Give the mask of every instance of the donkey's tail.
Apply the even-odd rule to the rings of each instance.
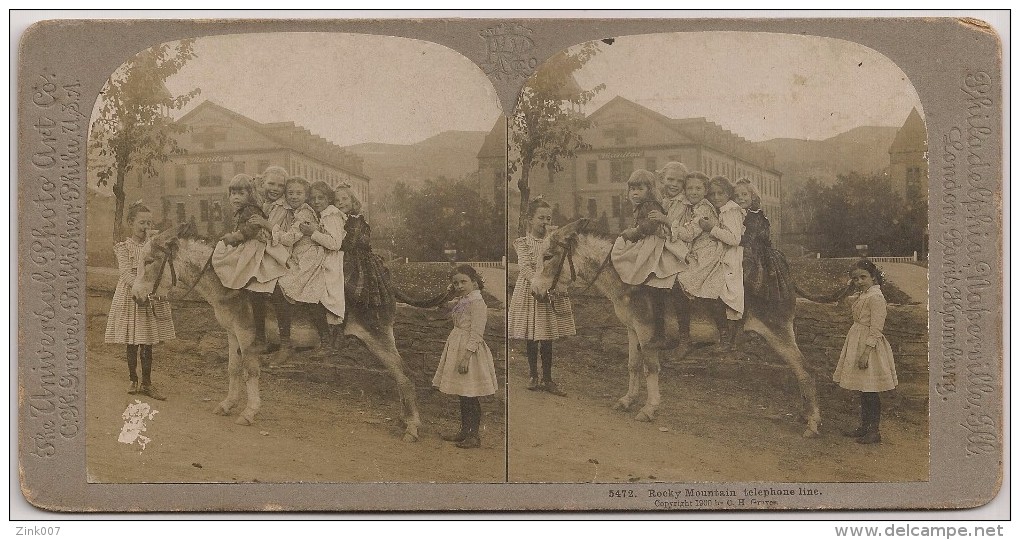
[[[439,294],[433,297],[422,299],[413,298],[407,295],[395,287],[391,287],[395,299],[399,302],[404,303],[419,308],[433,308],[438,306],[453,298],[453,291],[446,290]]]
[[[852,285],[849,285],[829,295],[820,296],[809,294],[802,290],[796,283],[797,282],[791,280],[794,289],[798,296],[808,299],[813,302],[820,303],[834,303],[839,301],[848,296],[852,293],[853,289]]]

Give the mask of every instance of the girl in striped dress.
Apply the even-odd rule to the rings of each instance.
[[[526,236],[516,239],[513,244],[518,257],[519,273],[509,307],[509,338],[525,340],[529,366],[530,379],[527,389],[532,390],[542,390],[558,396],[566,395],[552,379],[552,340],[576,334],[570,299],[559,295],[550,295],[547,301],[539,302],[531,293],[531,280],[537,271],[539,262],[548,247],[548,235],[552,217],[552,207],[540,197],[530,201],[527,210],[529,232]],[[538,361],[540,351],[542,359],[542,380],[538,379]]]
[[[148,305],[140,306],[132,299],[131,290],[141,263],[140,252],[147,238],[148,231],[152,226],[152,215],[149,209],[139,201],[129,206],[126,220],[132,235],[124,241],[116,244],[114,248],[118,263],[119,277],[108,315],[104,342],[114,344],[125,344],[130,382],[128,394],[142,394],[158,400],[167,399],[151,385],[152,345],[176,337],[169,303],[165,299],[151,298]],[[140,354],[142,373],[140,383],[137,373],[137,366]]]

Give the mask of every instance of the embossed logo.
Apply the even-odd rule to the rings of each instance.
[[[533,30],[518,23],[502,23],[481,31],[480,35],[486,44],[486,61],[482,66],[485,73],[498,79],[526,78],[532,74],[538,64],[537,58],[528,54],[534,47],[534,42],[531,37]]]

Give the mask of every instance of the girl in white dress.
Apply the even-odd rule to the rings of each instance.
[[[451,303],[454,327],[448,338],[432,384],[443,393],[460,396],[461,428],[459,433],[441,436],[444,440],[454,442],[461,448],[480,448],[479,430],[481,417],[480,396],[494,395],[497,389],[497,382],[492,353],[483,339],[487,320],[487,308],[481,294],[484,283],[475,269],[469,265],[458,265],[451,275],[451,287],[458,298]]]
[[[114,249],[118,262],[119,278],[108,314],[105,336],[105,343],[125,344],[130,382],[128,394],[142,394],[158,400],[167,399],[153,387],[150,379],[152,363],[152,345],[176,338],[169,302],[164,299],[150,298],[149,305],[141,306],[132,299],[131,290],[141,262],[140,254],[148,236],[148,231],[152,226],[152,213],[140,201],[128,206],[126,218],[131,234],[125,241],[115,244]],[[136,374],[139,356],[141,360],[141,382]]]
[[[883,333],[887,310],[886,301],[880,287],[884,280],[882,273],[871,260],[863,259],[854,264],[850,271],[851,282],[861,292],[852,307],[854,321],[849,331],[833,376],[833,381],[843,388],[860,392],[861,412],[861,425],[856,430],[844,432],[846,436],[855,437],[859,444],[872,444],[881,442],[879,431],[881,408],[879,393],[894,389],[898,383],[891,347]]]

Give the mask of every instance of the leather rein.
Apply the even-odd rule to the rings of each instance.
[[[569,266],[571,282],[577,281],[577,275],[573,259],[578,242],[577,234],[573,233],[567,237],[564,241],[552,241],[551,244],[562,249],[563,255],[555,272],[549,290],[554,290],[562,274],[565,263]],[[591,281],[588,282],[580,294],[584,294],[593,286],[600,276],[603,270],[607,267],[611,260],[611,250],[600,265]]]
[[[164,256],[163,261],[156,274],[152,289],[149,295],[151,298],[155,295],[167,267],[169,267],[171,279],[171,288],[176,287],[178,282],[174,261],[179,247],[177,241],[171,243],[166,247],[154,244],[152,245],[152,249],[162,252]],[[199,273],[191,287],[180,297],[183,298],[192,292],[207,269],[211,267],[212,257],[211,253],[209,258]]]

